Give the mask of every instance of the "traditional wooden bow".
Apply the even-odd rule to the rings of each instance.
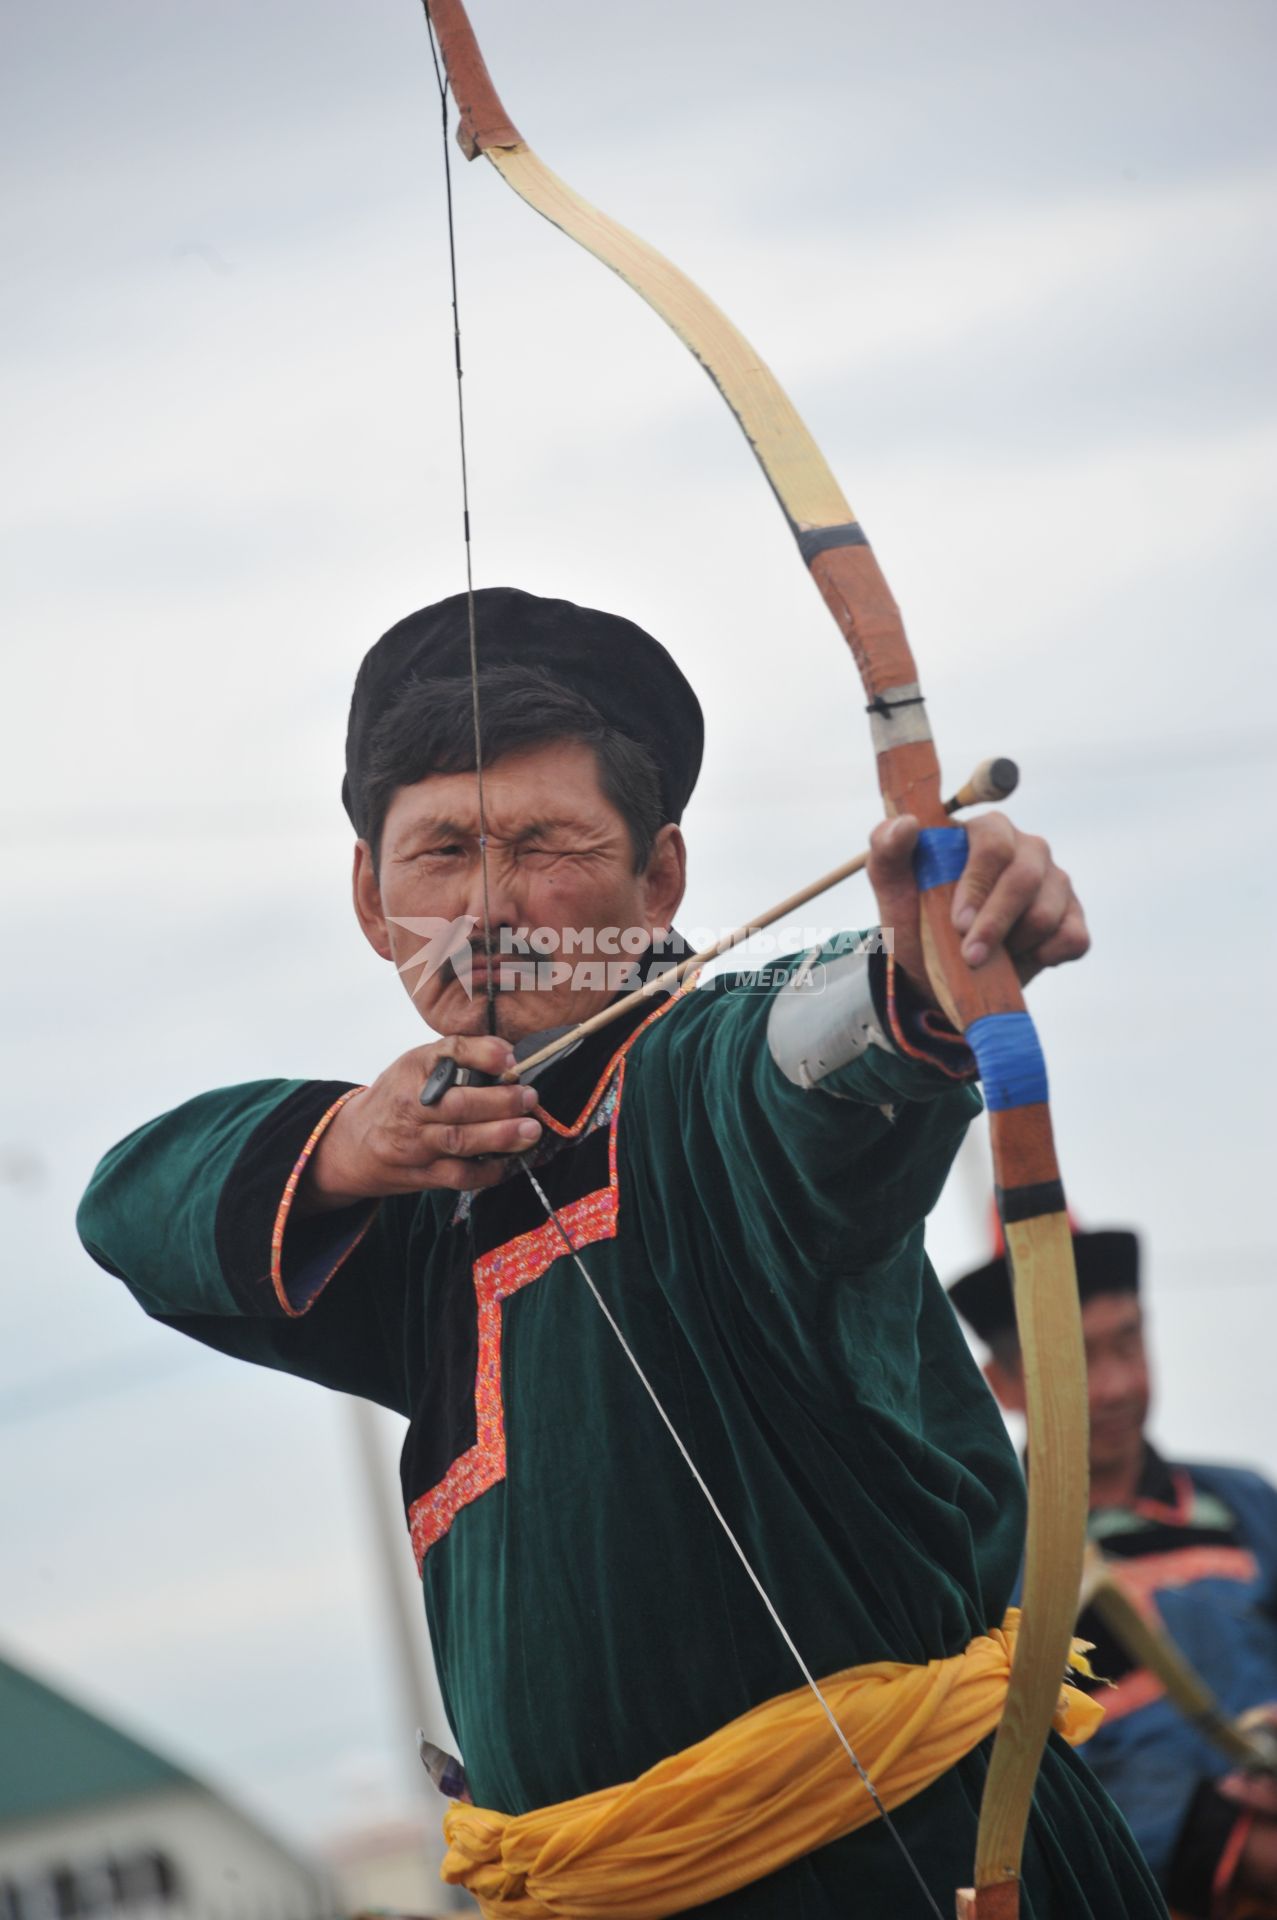
[[[865,686],[881,789],[888,814],[911,813],[923,826],[918,865],[928,970],[936,995],[975,1053],[990,1114],[995,1175],[1014,1287],[1027,1386],[1029,1450],[1033,1463],[1021,1634],[982,1801],[972,1886],[956,1896],[961,1920],[1013,1920],[1018,1913],[1020,1863],[1035,1781],[1064,1675],[1081,1575],[1087,1500],[1085,1371],[1071,1239],[1052,1139],[1044,1062],[1010,957],[1001,953],[974,974],[966,965],[950,915],[954,888],[965,859],[965,833],[949,825],[941,795],[939,766],[913,660],[897,607],[870,547],[825,461],[776,379],[724,314],[663,256],[587,203],[544,165],[516,130],[495,92],[461,0],[424,0],[459,112],[457,138],[468,159],[483,154],[520,197],[617,273],[665,319],[710,374],[738,420],[790,525],[801,554],[851,649]]]

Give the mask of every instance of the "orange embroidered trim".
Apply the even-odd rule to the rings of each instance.
[[[914,1045],[906,1035],[898,1013],[897,972],[895,954],[887,954],[886,994],[888,1023],[892,1040],[904,1055],[936,1068],[948,1077],[957,1080],[969,1080],[975,1076],[975,1068],[969,1057],[964,1065],[949,1066],[941,1054]],[[935,1033],[928,1023],[932,1017],[929,1011],[923,1013],[923,1027],[937,1043],[965,1049],[965,1042],[960,1035],[951,1031]]]
[[[1188,1524],[1191,1520],[1194,1501],[1194,1490],[1191,1478],[1183,1469],[1173,1468],[1171,1474],[1175,1497],[1173,1505],[1151,1498],[1136,1499],[1131,1504],[1131,1511],[1155,1520],[1168,1520],[1177,1524]]]
[[[1228,1920],[1228,1916],[1235,1911],[1232,1898],[1233,1884],[1256,1818],[1254,1810],[1246,1810],[1239,1813],[1218,1860],[1211,1888],[1211,1920]],[[1243,1911],[1264,1912],[1263,1906],[1250,1910],[1243,1905]]]
[[[539,1104],[533,1111],[536,1118],[562,1138],[571,1139],[579,1135],[602,1097],[618,1066],[638,1038],[657,1019],[663,1016],[695,987],[700,977],[699,972],[689,977],[664,1005],[657,1007],[627,1038],[609,1059],[594,1089],[576,1120],[569,1125],[559,1121]]]
[[[1103,1690],[1104,1725],[1109,1725],[1152,1704],[1163,1697],[1166,1691],[1163,1683],[1147,1669],[1138,1668],[1125,1675],[1111,1687]]]
[[[501,1374],[501,1302],[542,1276],[566,1250],[554,1223],[549,1221],[477,1260],[473,1268],[478,1320],[478,1353],[475,1381],[476,1442],[454,1461],[442,1480],[410,1506],[408,1517],[414,1554],[419,1574],[427,1552],[450,1528],[459,1511],[506,1477],[506,1447]],[[616,1235],[616,1188],[611,1185],[556,1210],[575,1247],[582,1247]]]
[[[1259,1578],[1259,1567],[1255,1556],[1250,1550],[1215,1545],[1174,1549],[1161,1554],[1124,1559],[1120,1563],[1123,1586],[1138,1600],[1146,1601],[1158,1592],[1184,1586],[1201,1579],[1218,1578],[1240,1582],[1252,1582]]]
[[[502,1301],[543,1276],[566,1251],[556,1222],[550,1220],[482,1256],[473,1266],[478,1326],[478,1353],[475,1381],[476,1442],[453,1462],[441,1481],[411,1504],[407,1516],[418,1573],[430,1548],[449,1531],[459,1511],[505,1478],[507,1457],[502,1388]],[[616,1236],[619,1207],[618,1178],[618,1134],[627,1055],[634,1039],[678,1001],[676,996],[647,1019],[618,1050],[573,1129],[556,1128],[570,1137],[582,1126],[604,1092],[611,1074],[616,1076],[616,1102],[609,1126],[609,1185],[555,1210],[575,1250]]]
[[[285,1314],[291,1318],[301,1317],[307,1309],[294,1307],[287,1296],[282,1274],[282,1250],[285,1231],[296,1191],[302,1175],[320,1139],[340,1109],[351,1099],[367,1088],[360,1087],[347,1090],[323,1114],[309,1136],[288,1178],[276,1215],[271,1238],[271,1278],[276,1300]],[[367,1231],[372,1219],[372,1214],[325,1277],[313,1297],[317,1297]]]

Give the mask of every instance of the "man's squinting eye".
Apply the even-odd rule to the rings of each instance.
[[[520,862],[547,865],[555,861],[588,859],[602,850],[592,844],[578,842],[567,829],[542,828],[532,830],[514,846],[514,852]]]
[[[512,843],[490,840],[489,851],[491,857],[513,858],[518,864],[538,870],[545,870],[560,862],[589,859],[598,849],[529,836],[526,840]],[[474,856],[477,843],[447,838],[408,851],[403,857],[407,864],[432,866],[451,863]]]
[[[466,849],[460,842],[450,841],[428,846],[417,851],[409,856],[410,860],[416,863],[455,859],[464,855]]]
[[[520,849],[519,858],[523,864],[543,868],[562,860],[579,857],[581,849],[558,847],[533,844]]]

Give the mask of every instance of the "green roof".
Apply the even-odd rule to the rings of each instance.
[[[0,1658],[0,1822],[12,1822],[85,1804],[177,1785],[194,1785],[191,1776],[135,1739],[20,1668]]]

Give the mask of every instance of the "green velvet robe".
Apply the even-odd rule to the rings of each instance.
[[[264,1081],[205,1094],[135,1132],[105,1156],[81,1205],[80,1232],[93,1258],[123,1279],[149,1313],[226,1352],[372,1398],[410,1418],[402,1478],[442,1689],[477,1803],[516,1812],[623,1780],[800,1680],[792,1660],[527,1180],[519,1175],[473,1201],[435,1193],[288,1222],[273,1278],[270,1240],[285,1183],[342,1084]],[[575,1135],[550,1139],[537,1172],[596,1282],[810,1666],[817,1675],[881,1657],[916,1662],[954,1653],[1005,1612],[1021,1559],[1025,1500],[1021,1469],[924,1251],[923,1228],[979,1097],[950,1068],[876,1047],[815,1091],[796,1088],[775,1067],[766,1044],[769,993],[721,980],[664,1006],[607,1071],[633,1020],[593,1037],[539,1080],[544,1108]],[[1042,1774],[1025,1863],[1024,1920],[1123,1920],[1164,1910],[1123,1823],[1081,1762],[1053,1738]],[[893,1919],[926,1911],[890,1837],[878,1822],[707,1909],[735,1920]],[[969,1876],[987,1752],[980,1749],[895,1815],[942,1912]]]

